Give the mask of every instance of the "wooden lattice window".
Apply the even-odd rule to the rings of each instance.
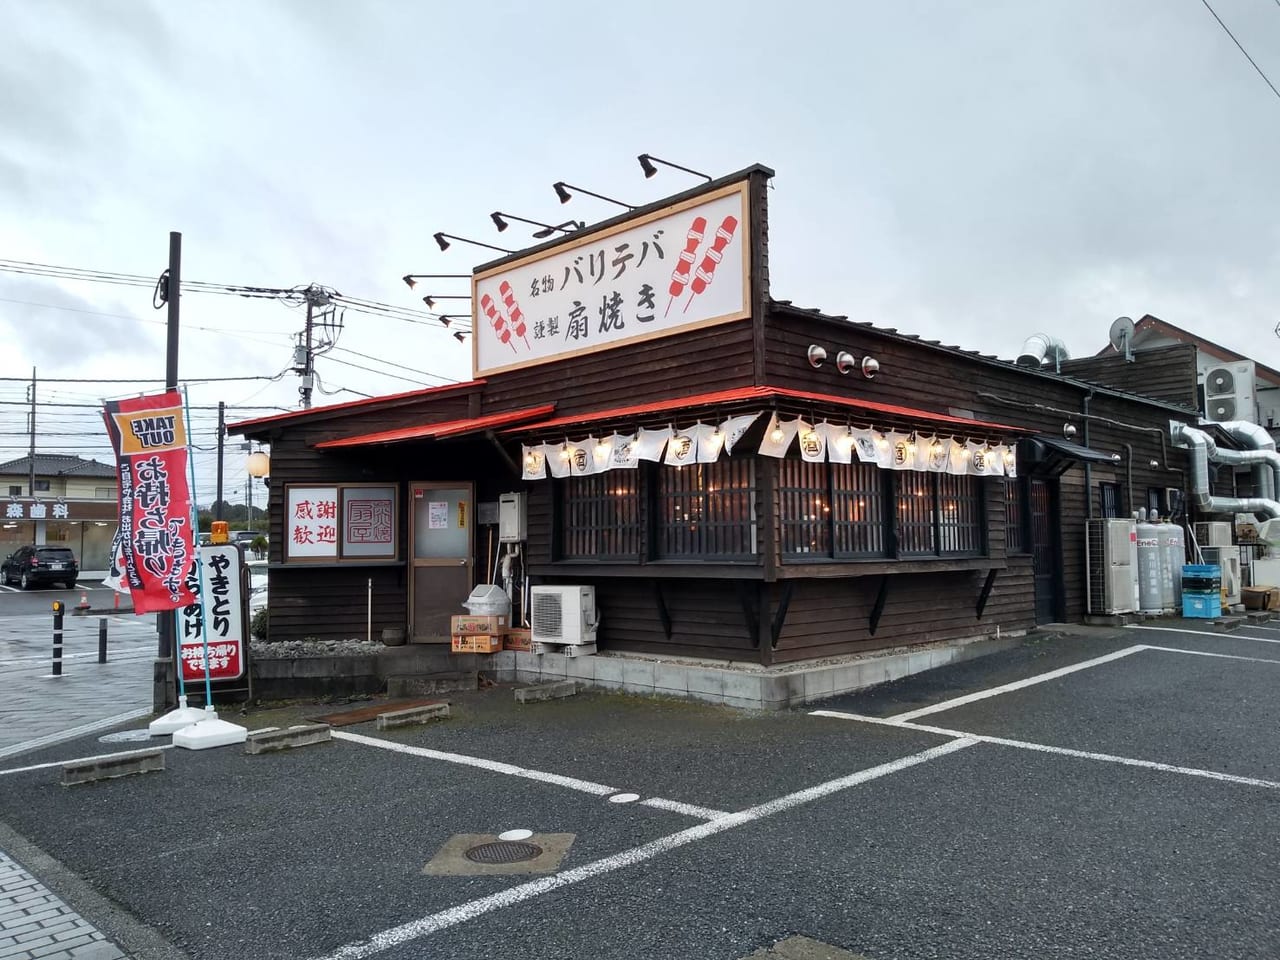
[[[845,559],[883,557],[888,555],[888,541],[884,510],[885,474],[874,465],[865,463],[829,464],[812,463],[801,460],[782,460],[779,464],[779,494],[782,553],[789,558],[800,559],[807,555]]]
[[[640,470],[616,470],[600,475],[568,478],[563,481],[562,492],[561,529],[562,556],[566,559],[606,559],[639,561],[643,545],[640,494]]]
[[[749,458],[729,459],[680,467],[659,466],[656,471],[654,556],[658,559],[745,559],[756,554],[757,526],[755,512],[754,462]]]

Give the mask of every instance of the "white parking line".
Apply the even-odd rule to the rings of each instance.
[[[413,746],[364,735],[335,730],[331,733],[333,738],[376,747],[394,752],[473,767],[500,774],[520,777],[601,797],[620,793],[620,788],[543,771],[534,770],[495,760]],[[710,820],[727,814],[726,812],[684,803],[659,797],[654,797],[641,801],[642,805],[700,819]]]
[[[1041,683],[1122,658],[1141,651],[1146,648],[1141,645],[1136,645],[1109,654],[1020,680],[896,715],[887,719],[894,723],[900,723],[930,714],[947,710],[1016,690]]]
[[[150,715],[153,711],[150,706],[79,726],[0,749],[0,758],[56,744]]]
[[[1124,629],[1141,630],[1214,637],[1220,639],[1242,639],[1266,643],[1280,643],[1280,639],[1259,638],[1242,634],[1237,631],[1224,632],[1220,631],[1202,631],[1182,628],[1162,627],[1156,627],[1141,625],[1127,625]]]
[[[641,805],[680,814],[697,819],[712,820],[729,815],[728,811],[718,810],[656,797],[646,799],[640,801]]]
[[[618,788],[588,781],[525,768],[499,761],[413,746],[364,735],[335,730],[331,732],[333,738],[368,745],[395,752],[484,769],[491,772],[520,777],[563,787],[598,796],[605,796],[619,792]]]
[[[691,843],[822,798],[832,794],[909,768],[974,745],[978,740],[958,739],[928,750],[835,779],[655,840],[643,845],[562,873],[525,883],[381,932],[364,941],[349,944],[326,956],[323,960],[359,960],[555,890],[646,861]]]
[[[1280,782],[1239,776],[1198,768],[1194,768],[1095,752],[1078,750],[933,726],[865,716],[846,712],[817,710],[810,715],[902,728],[944,736],[1033,751],[1106,762],[1203,778],[1236,784],[1280,790]]]
[[[1264,658],[1250,657],[1206,651],[1193,650],[1152,645],[1144,645],[1144,649],[1216,658],[1236,660],[1250,662],[1280,664],[1280,660]]]

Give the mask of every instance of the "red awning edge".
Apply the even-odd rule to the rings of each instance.
[[[526,420],[545,416],[555,411],[555,403],[548,403],[539,406],[460,420],[447,421],[324,441],[315,444],[316,449],[338,449],[400,442],[419,439],[444,439],[472,434],[483,430],[506,426]]]
[[[887,415],[899,418],[919,420],[934,424],[1004,433],[1031,435],[1033,431],[1028,428],[961,417],[862,399],[815,393],[774,386],[754,386],[673,398],[644,404],[566,415],[546,420],[512,426],[501,432],[509,434],[546,430],[607,420],[677,411],[686,408],[755,400],[767,401],[781,398],[836,405],[852,412]]]

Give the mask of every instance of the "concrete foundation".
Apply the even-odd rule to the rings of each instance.
[[[691,699],[747,709],[781,710],[880,684],[912,674],[1016,646],[1025,632],[1000,637],[950,642],[861,655],[769,667],[747,664],[726,664],[708,660],[666,659],[638,654],[609,652],[583,657],[504,651],[491,657],[494,676],[500,682],[552,683],[572,679],[582,688]]]

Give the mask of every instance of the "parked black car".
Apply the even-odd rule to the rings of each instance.
[[[25,546],[6,558],[0,566],[0,581],[9,586],[16,582],[24,589],[29,589],[37,585],[61,582],[69,589],[75,588],[78,572],[78,563],[71,548],[56,546]]]

